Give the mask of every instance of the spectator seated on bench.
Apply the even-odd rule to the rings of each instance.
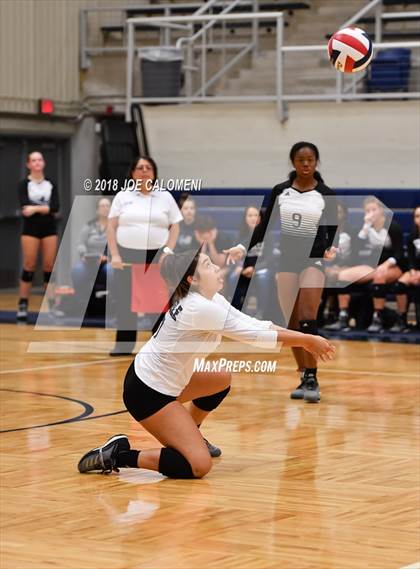
[[[84,299],[88,296],[94,298],[94,294],[100,292],[105,293],[110,278],[112,273],[112,268],[105,255],[106,250],[107,238],[106,234],[108,217],[110,206],[110,200],[107,198],[102,198],[97,202],[96,218],[85,224],[81,232],[78,250],[80,256],[80,260],[76,262],[72,269],[72,277],[73,285],[75,290],[76,298]],[[91,283],[95,277],[95,282],[93,292],[91,289]]]
[[[365,215],[364,224],[358,234],[356,265],[343,268],[338,272],[337,280],[344,287],[345,283],[370,284],[374,308],[373,320],[367,330],[372,333],[380,333],[384,330],[383,313],[388,285],[396,283],[402,274],[403,258],[403,237],[401,229],[398,223],[392,221],[387,231],[385,226],[386,220],[385,213],[382,203],[376,198],[372,196],[364,199],[364,209]],[[340,312],[338,330],[343,331],[349,330],[349,313],[350,295],[347,290],[338,295]]]
[[[196,219],[194,233],[196,241],[201,245],[201,252],[207,254],[213,263],[221,268],[225,267],[227,255],[223,251],[231,247],[231,242],[228,236],[217,229],[215,222],[211,216],[203,216]]]
[[[237,309],[247,313],[252,312],[260,319],[265,319],[270,312],[270,305],[276,296],[273,273],[269,267],[273,265],[272,260],[274,247],[272,237],[267,233],[264,241],[256,245],[250,250],[240,266],[234,266],[230,271],[227,278],[227,296],[232,299],[231,303]],[[244,243],[249,243],[255,228],[261,221],[260,210],[255,206],[249,206],[245,210],[238,236],[235,242]],[[248,306],[242,307],[248,292]],[[257,301],[254,307],[252,300]]]

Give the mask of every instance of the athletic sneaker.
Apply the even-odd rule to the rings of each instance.
[[[209,451],[209,453],[211,457],[220,457],[222,453],[221,449],[218,447],[212,444],[206,439],[204,439],[206,445]]]
[[[303,398],[305,402],[312,403],[318,403],[320,400],[320,390],[318,382],[316,377],[311,377],[306,379],[304,390]]]
[[[370,333],[381,333],[385,330],[384,329],[381,317],[379,313],[378,312],[374,312],[372,322],[368,328],[367,327],[367,332]]]
[[[334,331],[346,331],[350,330],[349,324],[349,320],[348,316],[339,316],[339,318],[334,323],[324,326],[325,330]]]
[[[300,385],[296,389],[291,392],[290,397],[291,399],[295,399],[304,400],[308,402],[319,402],[320,398],[320,392],[319,385],[315,376],[310,375],[305,377],[304,371],[302,372]]]
[[[397,319],[394,325],[390,328],[390,332],[393,333],[405,333],[409,332],[409,329],[407,323],[407,317],[400,314],[397,314]]]
[[[65,313],[57,308],[55,307],[48,311],[48,315],[51,317],[56,318],[63,318],[65,315]]]
[[[290,397],[291,399],[300,400],[304,398],[304,394],[305,382],[306,381],[302,380],[299,386],[290,393]]]
[[[28,304],[29,303],[20,301],[18,305],[18,308],[16,316],[18,322],[25,322],[27,321],[28,313]]]
[[[126,435],[119,434],[112,437],[102,446],[91,450],[82,457],[78,464],[78,469],[80,473],[85,473],[91,471],[100,471],[107,474],[111,473],[112,471],[119,472],[119,470],[116,465],[117,463],[117,455],[122,451],[126,451],[130,450],[130,444]]]
[[[306,380],[304,376],[304,372],[302,370],[301,375],[301,382],[299,386],[290,393],[290,398],[293,399],[303,399],[305,384]]]

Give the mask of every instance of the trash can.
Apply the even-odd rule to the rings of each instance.
[[[181,70],[183,58],[181,50],[174,48],[147,48],[140,51],[139,55],[143,97],[179,97],[181,88]]]

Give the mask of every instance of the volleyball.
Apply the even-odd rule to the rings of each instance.
[[[372,41],[364,30],[356,27],[348,27],[340,30],[332,35],[328,43],[328,54],[331,62],[338,71],[345,73],[353,73],[365,69],[372,59],[373,51]]]

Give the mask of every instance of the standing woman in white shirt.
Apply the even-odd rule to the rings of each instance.
[[[50,280],[56,256],[58,239],[55,215],[59,209],[59,201],[57,189],[53,182],[44,176],[44,170],[46,165],[43,155],[36,150],[28,155],[26,165],[29,171],[29,175],[19,183],[19,197],[23,218],[21,241],[23,256],[23,268],[19,288],[19,300],[17,314],[17,320],[26,323],[29,297],[37,261],[38,253],[41,248],[44,280],[45,288]],[[49,308],[53,309],[54,301],[53,294],[48,300]],[[52,289],[49,289],[49,294],[53,293]]]
[[[219,372],[193,373],[195,359],[206,357],[216,349],[221,341],[222,335],[257,347],[276,348],[279,344],[302,347],[318,358],[325,360],[333,358],[334,348],[325,338],[279,328],[269,321],[260,321],[235,310],[219,292],[224,286],[220,268],[212,263],[208,255],[199,252],[195,256],[188,252],[169,256],[162,263],[161,272],[170,287],[174,287],[173,304],[155,334],[142,348],[128,369],[125,380],[123,397],[127,410],[139,423],[161,443],[161,447],[141,451],[132,449],[126,435],[115,435],[103,445],[88,452],[79,461],[78,468],[81,473],[95,470],[109,473],[122,467],[141,468],[158,471],[171,478],[202,478],[212,467],[209,450],[198,428],[208,414],[223,401],[230,389],[231,374]],[[182,404],[186,402],[191,402],[188,411]]]
[[[166,255],[173,253],[179,232],[179,223],[183,218],[172,195],[166,191],[150,191],[158,175],[156,162],[150,157],[139,157],[134,160],[130,169],[130,178],[136,182],[136,188],[130,191],[121,191],[115,196],[110,211],[107,231],[108,247],[111,257],[111,263],[114,270],[114,278],[116,297],[116,313],[117,323],[116,344],[110,355],[130,355],[136,343],[137,315],[131,311],[131,270],[123,264],[149,264],[161,262]]]

